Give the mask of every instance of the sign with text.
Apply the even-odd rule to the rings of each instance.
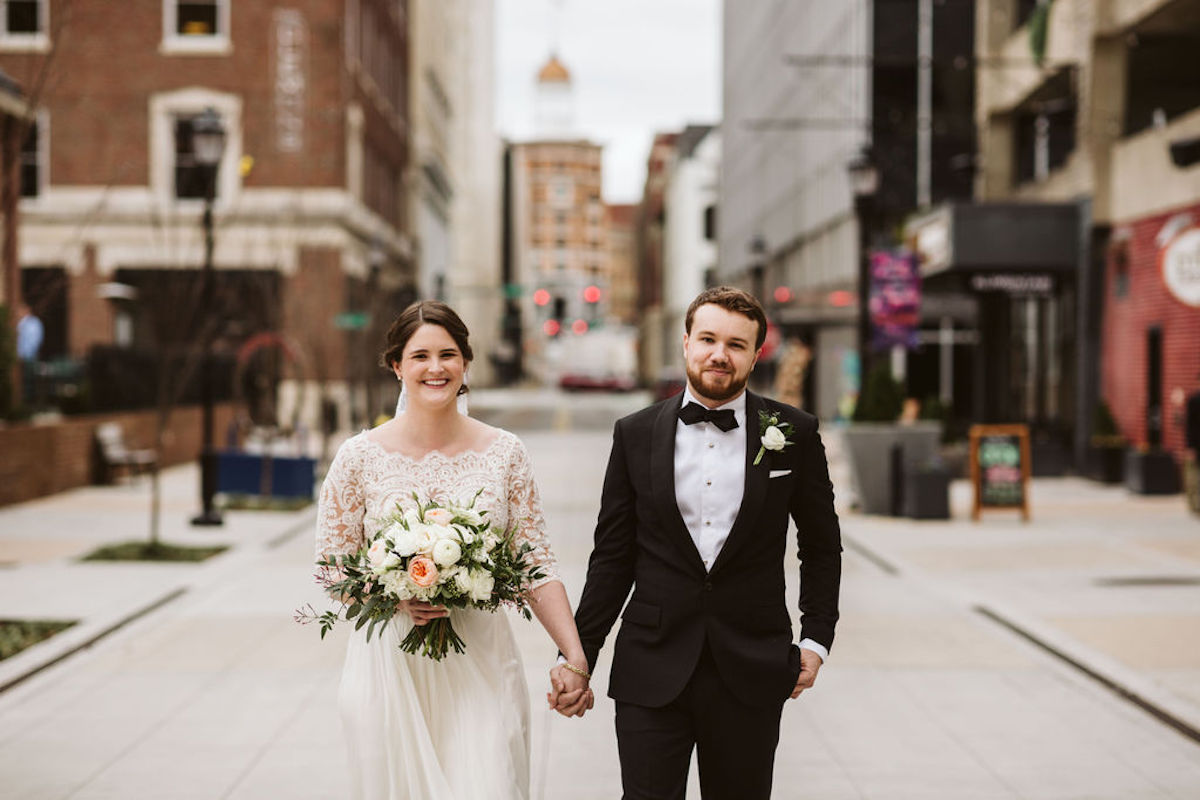
[[[1019,509],[1024,520],[1029,520],[1028,495],[1028,482],[1031,470],[1028,428],[1024,424],[1008,425],[974,425],[970,430],[969,466],[974,490],[973,520],[978,520],[982,509]]]
[[[308,48],[307,26],[300,11],[289,9],[276,9],[274,13],[273,92],[275,143],[279,151],[289,153],[301,152],[304,145]]]
[[[1162,252],[1161,263],[1164,282],[1173,296],[1186,305],[1200,307],[1200,228],[1191,228],[1176,236]]]
[[[917,346],[917,330],[919,326],[921,287],[917,256],[913,253],[901,249],[900,251],[873,251],[870,256],[870,284],[869,305],[872,330],[872,349],[883,350],[899,345],[911,350]]]

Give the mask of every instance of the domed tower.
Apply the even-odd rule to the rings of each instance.
[[[538,71],[535,104],[535,119],[536,137],[544,139],[568,139],[574,137],[574,107],[570,72],[553,52],[547,61]]]

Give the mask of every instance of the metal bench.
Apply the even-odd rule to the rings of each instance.
[[[101,476],[104,482],[110,483],[115,480],[119,471],[123,470],[130,476],[149,471],[157,467],[157,455],[153,449],[131,449],[126,445],[120,423],[108,422],[97,426],[95,436],[99,451],[101,463]]]

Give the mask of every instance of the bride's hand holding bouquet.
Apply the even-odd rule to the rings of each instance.
[[[354,620],[356,630],[366,626],[368,641],[379,624],[387,624],[397,613],[409,613],[415,625],[399,645],[406,652],[441,660],[451,649],[462,654],[466,645],[454,629],[445,608],[473,608],[493,612],[505,605],[515,608],[527,619],[532,618],[526,595],[533,583],[544,575],[529,557],[533,546],[515,541],[515,528],[500,533],[486,520],[487,512],[474,510],[475,498],[467,505],[422,501],[414,494],[414,506],[406,510],[401,507],[383,521],[378,534],[358,553],[327,557],[317,562],[320,580],[330,595],[341,600],[341,608],[317,615],[310,607],[296,614],[300,622],[320,621],[322,639],[339,619]]]

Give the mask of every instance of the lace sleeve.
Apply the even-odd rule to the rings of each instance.
[[[517,526],[516,541],[527,542],[533,546],[531,555],[533,563],[541,568],[543,576],[532,584],[533,589],[551,581],[560,580],[557,562],[551,550],[545,530],[545,524],[540,496],[533,476],[531,464],[526,449],[517,439],[508,477],[508,507],[510,523]]]
[[[362,546],[364,539],[363,523],[365,506],[362,492],[360,465],[349,440],[339,448],[324,480],[319,497],[317,520],[316,547],[316,556],[319,560],[325,556],[357,552]]]

